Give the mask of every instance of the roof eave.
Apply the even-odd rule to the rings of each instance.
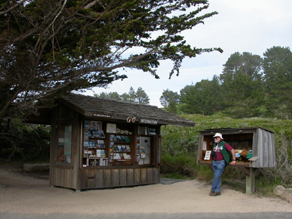
[[[156,125],[174,125],[187,126],[194,127],[196,123],[192,122],[182,121],[177,121],[159,120],[153,119],[151,118],[143,117],[143,119],[149,120],[151,122],[141,122],[141,118],[137,117],[136,118],[136,122],[141,124]],[[99,111],[91,112],[93,111],[84,111],[84,116],[93,117],[105,118],[106,117],[117,120],[123,121],[127,121],[129,118],[129,116],[118,114],[109,114],[103,113]],[[133,118],[136,116],[134,115],[132,118]],[[156,121],[155,123],[151,121]]]
[[[185,126],[194,127],[195,125],[195,123],[193,122],[174,122],[164,121],[160,121],[159,124],[162,125],[176,125]]]

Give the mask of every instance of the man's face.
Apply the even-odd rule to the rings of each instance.
[[[219,137],[215,137],[214,140],[217,144],[218,143],[221,141],[221,138]]]

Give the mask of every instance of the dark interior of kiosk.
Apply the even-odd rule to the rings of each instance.
[[[249,133],[245,134],[223,134],[223,140],[233,147],[237,156],[236,160],[239,162],[244,163],[248,163],[248,155],[249,151],[251,153],[252,151],[253,133]],[[214,143],[213,135],[202,135],[203,139],[202,144],[205,144],[205,149],[203,145],[201,145],[201,152],[200,161],[204,161],[204,159],[206,152],[212,150]]]

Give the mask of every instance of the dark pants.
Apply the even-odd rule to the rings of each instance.
[[[214,176],[212,186],[211,192],[212,191],[221,192],[220,183],[220,178],[224,171],[226,163],[225,164],[225,160],[218,161],[214,161],[213,159],[212,164],[212,165]]]

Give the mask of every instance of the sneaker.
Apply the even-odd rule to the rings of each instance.
[[[214,191],[210,191],[209,196],[215,196],[215,192]]]
[[[211,191],[209,194],[209,196],[217,196],[221,195],[221,192],[217,192]]]

